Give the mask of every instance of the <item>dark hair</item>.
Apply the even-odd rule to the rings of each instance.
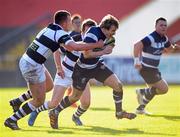
[[[85,27],[88,26],[89,27],[96,26],[97,25],[96,21],[93,20],[89,18],[87,19],[85,19],[82,23],[82,32],[86,31],[85,30]]]
[[[77,19],[80,19],[81,21],[82,17],[78,14],[73,14],[71,18],[72,22]]]
[[[107,29],[108,31],[112,25],[113,26],[114,25],[117,29],[119,27],[119,23],[117,18],[109,14],[105,16],[104,16],[100,23],[100,27],[103,28]]]
[[[60,24],[67,20],[68,16],[72,16],[71,15],[68,11],[64,10],[61,10],[57,11],[54,15],[54,21],[56,24]]]
[[[164,21],[167,21],[165,18],[161,17],[156,20],[156,25],[160,20]]]

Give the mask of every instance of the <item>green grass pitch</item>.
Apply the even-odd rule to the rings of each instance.
[[[21,88],[0,88],[0,137],[120,137],[118,136],[125,137],[180,137],[180,86],[176,85],[170,86],[170,90],[166,95],[156,96],[152,102],[147,106],[147,110],[154,114],[151,116],[146,116],[138,115],[136,119],[132,120],[116,120],[114,112],[114,106],[111,89],[107,87],[91,87],[91,104],[90,108],[81,118],[84,124],[84,126],[79,127],[74,125],[71,119],[73,113],[76,109],[71,107],[67,109],[60,113],[59,120],[59,129],[55,130],[51,129],[49,125],[48,113],[44,112],[39,115],[34,126],[35,127],[28,127],[27,122],[28,116],[20,120],[18,123],[21,130],[17,131],[13,131],[8,128],[4,127],[4,120],[12,114],[12,110],[9,104],[9,100],[15,97],[17,97],[27,89]],[[139,86],[124,86],[124,90],[123,107],[125,110],[133,112],[137,106],[137,102],[136,98],[135,89]],[[47,99],[51,97],[51,93],[47,93]]]

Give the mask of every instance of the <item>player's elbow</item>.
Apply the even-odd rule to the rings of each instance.
[[[143,43],[142,42],[138,42],[134,44],[134,49],[142,49],[143,47]]]

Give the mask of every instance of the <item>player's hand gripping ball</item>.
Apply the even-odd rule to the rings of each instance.
[[[115,46],[115,38],[113,37],[110,38],[105,40],[104,46],[111,45],[111,46]]]
[[[114,47],[115,45],[115,38],[113,37],[110,38],[105,40],[104,45],[102,48],[96,48],[92,50],[95,51],[99,51],[103,50],[105,46],[109,45]]]

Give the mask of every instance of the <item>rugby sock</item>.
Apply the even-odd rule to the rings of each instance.
[[[67,91],[67,96],[70,96],[72,93],[72,88],[70,86]],[[79,106],[75,103],[74,103],[70,106],[76,108]]]
[[[156,94],[156,88],[154,87],[150,88],[147,88],[139,90],[142,92],[143,92],[144,96],[145,94],[146,99],[151,100]]]
[[[35,108],[32,104],[31,104],[28,102],[26,103],[16,112],[10,117],[11,120],[16,121],[17,121],[22,118],[29,114],[36,109]]]
[[[13,100],[16,102],[14,103],[18,103],[16,104],[20,105],[24,102],[31,98],[32,98],[32,94],[29,90],[25,93],[24,93],[17,98]]]
[[[123,92],[118,92],[113,90],[113,100],[114,98],[116,112],[121,112],[122,110],[122,104]]]
[[[77,110],[73,115],[76,117],[80,117],[83,113],[87,111],[87,109],[85,109],[80,106],[78,106]]]
[[[57,107],[54,109],[58,112],[60,112],[64,109],[70,106],[71,105],[73,104],[71,103],[70,102],[68,96],[67,96],[65,97],[64,97]]]
[[[35,111],[38,113],[40,113],[41,112],[49,109],[48,106],[48,102],[44,102],[44,104],[36,109]]]
[[[145,106],[146,105],[139,105],[137,109],[138,110],[144,110]]]
[[[150,88],[148,88],[140,89],[140,92],[144,95],[146,100],[143,100],[145,104],[148,104],[150,100],[154,99],[153,98],[157,93],[156,92],[156,88],[154,87]]]

